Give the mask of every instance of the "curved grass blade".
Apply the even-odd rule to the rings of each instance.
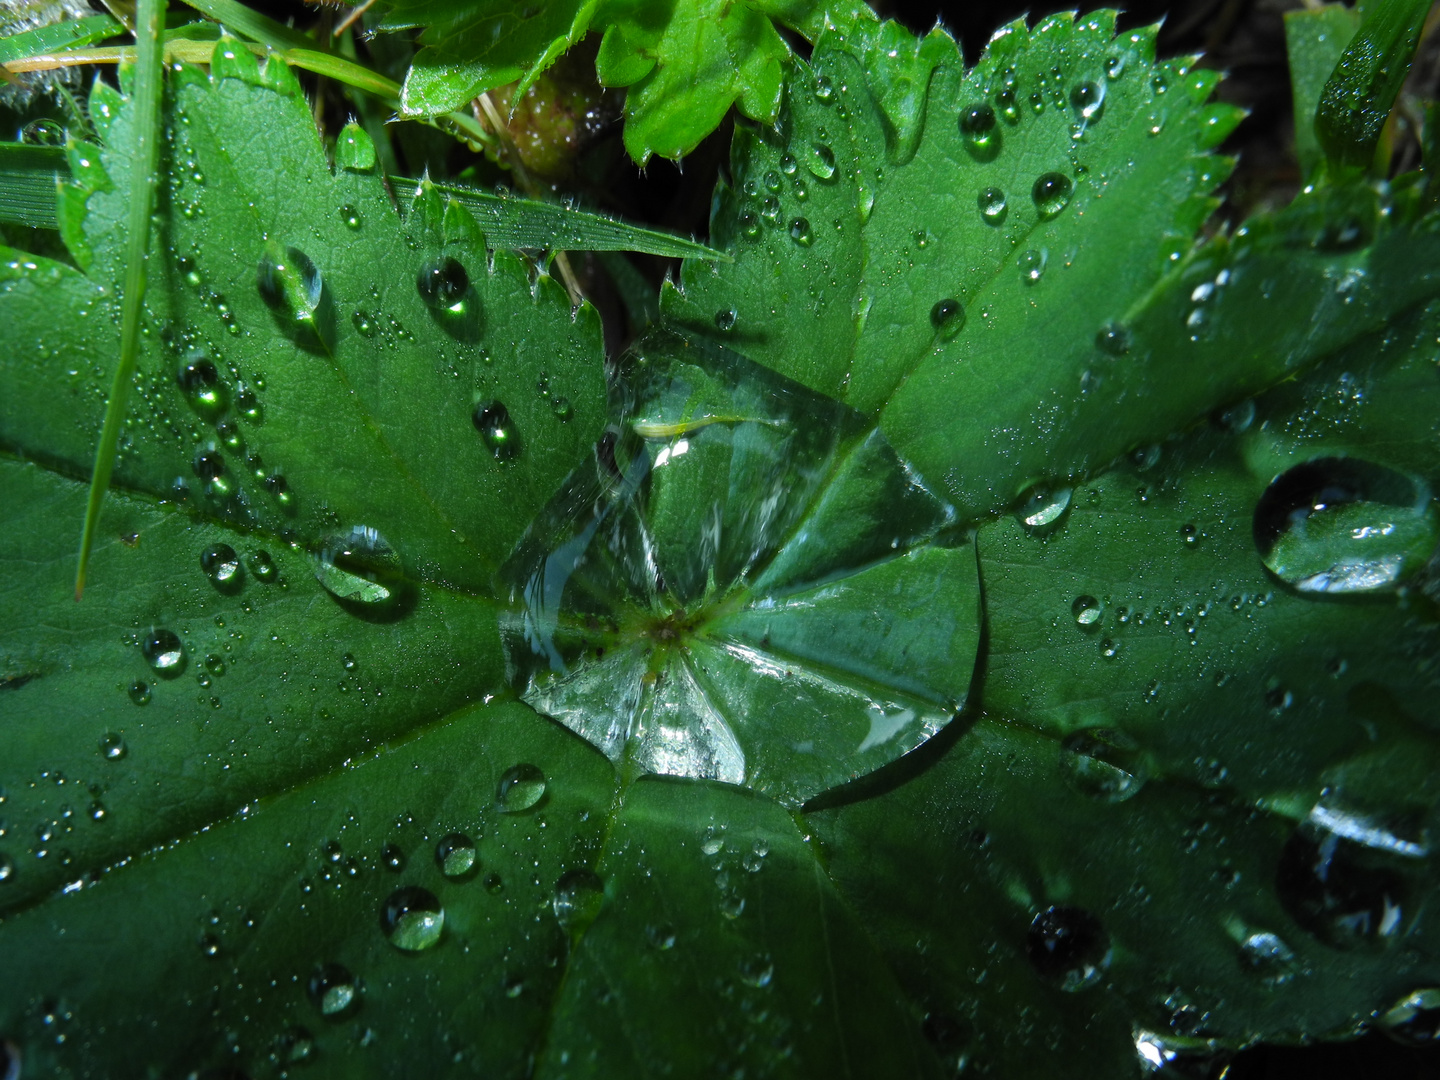
[[[5,142],[0,144],[0,223],[13,223],[28,227],[53,229],[57,227],[56,183],[69,172],[63,149]]]
[[[120,34],[124,29],[119,22],[107,15],[97,14],[23,31],[0,39],[0,63],[64,49],[82,46]]]
[[[475,217],[488,241],[496,247],[575,251],[630,251],[662,256],[730,262],[732,258],[699,242],[661,231],[648,229],[560,204],[494,194],[456,185],[431,182],[432,186],[462,203]],[[401,184],[412,183],[419,185],[421,181],[397,180]]]
[[[132,200],[129,207],[127,264],[123,298],[120,354],[112,384],[91,481],[76,576],[76,600],[81,597],[99,514],[113,468],[126,403],[138,353],[141,310],[146,282],[146,265],[158,159],[162,75],[160,33],[164,9],[162,0],[139,0],[136,16],[137,57],[133,86],[137,113],[135,154],[132,160]]]

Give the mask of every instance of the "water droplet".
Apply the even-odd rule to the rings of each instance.
[[[669,923],[649,924],[645,931],[646,937],[651,946],[661,951],[667,951],[673,948],[676,942],[676,933],[673,927]]]
[[[832,148],[824,143],[815,143],[811,147],[806,157],[806,168],[816,179],[827,180],[832,178],[836,171],[836,161]]]
[[[1119,322],[1109,322],[1096,333],[1095,344],[1100,351],[1113,356],[1120,356],[1128,352],[1131,346],[1131,335],[1129,329]]]
[[[128,689],[128,696],[133,703],[138,706],[148,705],[152,699],[152,689],[145,681],[134,681]]]
[[[816,76],[815,81],[814,92],[816,99],[822,103],[828,103],[834,98],[834,89],[832,81],[825,75],[821,74]]]
[[[357,332],[366,338],[373,338],[378,328],[376,322],[366,311],[357,309],[352,316],[352,322]]]
[[[1045,102],[1043,93],[1039,91],[1034,91],[1029,96],[1029,103],[1034,114],[1038,116],[1044,113],[1045,107]]]
[[[381,852],[381,863],[389,872],[398,873],[403,870],[406,862],[405,856],[401,848],[393,843],[386,843]]]
[[[214,959],[219,957],[221,950],[220,940],[215,934],[206,933],[201,935],[198,942],[202,953],[207,958]]]
[[[1088,796],[1107,803],[1123,802],[1134,796],[1143,786],[1144,776],[1127,765],[1136,748],[1135,743],[1122,733],[1107,728],[1095,728],[1071,733],[1062,740],[1060,762],[1063,775],[1075,789]]]
[[[1075,598],[1071,606],[1071,611],[1077,625],[1083,629],[1098,627],[1103,614],[1103,605],[1095,597],[1088,595],[1082,595]]]
[[[209,546],[201,552],[200,562],[202,570],[216,588],[223,592],[232,592],[238,589],[242,581],[241,567],[239,557],[233,548],[227,544],[221,543]]]
[[[552,903],[555,915],[562,928],[572,932],[583,930],[597,915],[604,899],[603,884],[598,876],[589,870],[583,868],[566,872],[556,883]]]
[[[215,676],[223,676],[226,672],[227,668],[223,658],[218,653],[211,653],[206,656],[204,663],[206,671]]]
[[[1100,641],[1100,650],[1101,656],[1107,659],[1113,659],[1119,656],[1120,650],[1120,644],[1108,638]]]
[[[551,412],[559,421],[568,422],[574,415],[573,406],[566,396],[555,396],[551,401]]]
[[[546,792],[546,780],[541,770],[532,764],[522,763],[509,768],[501,777],[497,785],[495,800],[498,809],[503,813],[517,813],[528,810],[540,803]]]
[[[213,361],[202,353],[195,351],[190,354],[178,370],[177,381],[191,407],[204,419],[213,421],[223,414],[229,403],[228,392]]]
[[[766,171],[763,178],[763,183],[767,191],[773,194],[778,194],[782,187],[782,180],[780,174],[774,169]]]
[[[758,216],[751,210],[746,210],[740,214],[739,223],[742,234],[747,238],[752,240],[758,238],[761,230]]]
[[[25,124],[20,133],[20,141],[28,145],[38,146],[61,147],[65,145],[67,137],[64,127],[55,120],[47,119],[37,119]]]
[[[780,170],[785,176],[790,177],[795,176],[798,170],[798,163],[795,157],[788,152],[783,154],[780,160]]]
[[[1073,187],[1069,178],[1059,172],[1047,172],[1037,179],[1032,188],[1032,197],[1040,217],[1045,220],[1052,219],[1063,211],[1069,203]]]
[[[1427,484],[1358,458],[1317,458],[1288,470],[1270,484],[1256,506],[1253,523],[1254,541],[1267,569],[1301,593],[1313,595],[1350,595],[1391,590],[1425,565],[1440,538],[1440,526]]]
[[[1088,121],[1098,118],[1103,109],[1105,92],[1101,85],[1088,81],[1077,84],[1070,93],[1070,100],[1072,105],[1082,118]]]
[[[1428,1047],[1440,1043],[1440,988],[1416,989],[1402,998],[1377,1018],[1376,1025],[1389,1036],[1404,1045],[1415,1047]]]
[[[991,160],[998,151],[1000,146],[1000,134],[994,109],[988,103],[980,102],[964,108],[959,115],[959,129],[968,151],[980,160]]]
[[[757,989],[766,987],[771,983],[774,973],[774,964],[767,955],[759,954],[743,959],[739,966],[740,979],[743,983]]]
[[[462,878],[476,869],[477,859],[476,845],[469,836],[463,833],[452,833],[443,837],[436,845],[435,854],[436,863],[446,877],[454,879]]]
[[[324,963],[316,967],[307,983],[307,995],[315,1006],[326,1018],[337,1019],[346,1016],[359,1007],[361,992],[358,982],[350,971],[342,965],[334,963]]]
[[[934,303],[930,313],[930,319],[938,338],[943,341],[949,341],[958,335],[965,322],[965,308],[958,298],[946,298]]]
[[[792,220],[789,230],[790,237],[798,244],[807,247],[813,242],[813,234],[810,224],[806,218],[800,217]]]
[[[1032,966],[1042,977],[1059,983],[1061,989],[1068,992],[1078,991],[1099,981],[1109,964],[1111,952],[1108,936],[1099,920],[1091,913],[1081,908],[1067,905],[1055,905],[1036,915],[1027,934],[1027,956]]]
[[[11,859],[7,855],[0,854],[0,883],[5,883],[14,879],[14,865]],[[6,1073],[6,1080],[11,1080],[11,1073]]]
[[[372,609],[383,609],[398,602],[404,590],[403,569],[398,555],[378,531],[367,526],[355,526],[347,533],[334,535],[324,542],[314,560],[314,573],[318,582],[338,600]]]
[[[447,257],[423,267],[417,277],[417,290],[423,302],[434,310],[456,315],[465,314],[465,299],[470,286],[468,274],[462,265],[455,259]]]
[[[345,205],[339,208],[340,217],[346,226],[352,230],[357,230],[361,227],[362,223],[361,217],[356,209],[349,205]]]
[[[1276,875],[1276,887],[1281,905],[1302,928],[1336,948],[1383,945],[1396,939],[1403,931],[1408,889],[1400,868],[1404,863],[1424,858],[1430,852],[1422,833],[1419,840],[1409,838],[1408,822],[1394,824],[1320,802],[1296,828],[1282,850]]]
[[[505,405],[498,400],[485,403],[477,403],[472,414],[472,421],[482,440],[498,462],[512,460],[519,454],[520,444],[518,432]]]
[[[105,735],[100,739],[99,747],[103,757],[109,761],[117,761],[123,759],[129,750],[121,734],[111,732]]]
[[[434,946],[441,938],[444,922],[444,912],[436,896],[427,889],[413,885],[400,887],[390,894],[381,909],[380,918],[382,928],[388,941],[397,948],[409,952],[417,952]]]
[[[278,570],[271,556],[266,551],[257,549],[249,553],[247,560],[247,565],[250,572],[259,582],[272,582],[278,575]]]
[[[1020,273],[1022,284],[1033,285],[1040,281],[1044,273],[1047,261],[1047,253],[1041,250],[1029,249],[1024,252],[1018,257],[1017,264]]]
[[[153,670],[164,678],[175,678],[183,672],[186,662],[186,653],[178,636],[170,630],[162,628],[156,628],[149,631],[143,638],[141,644],[142,655]]]
[[[778,198],[771,196],[765,199],[762,205],[761,216],[767,223],[773,226],[779,224],[781,213],[781,205]]]
[[[257,276],[257,287],[263,301],[274,311],[300,327],[316,330],[315,324],[323,293],[323,278],[311,259],[296,247],[283,248],[270,241],[260,261]]]
[[[1283,985],[1293,978],[1296,957],[1287,944],[1275,934],[1270,932],[1256,932],[1248,935],[1240,943],[1241,960],[1245,967],[1261,976],[1266,985],[1272,987]]]
[[[997,225],[1002,224],[1006,216],[1007,206],[1005,194],[1000,188],[992,186],[982,189],[977,197],[977,207],[982,217],[988,224]]]
[[[716,312],[714,319],[715,326],[722,332],[729,332],[735,325],[737,318],[737,313],[734,307],[729,307]]]
[[[1073,489],[1069,487],[1052,488],[1047,485],[1036,485],[1023,498],[1017,511],[1017,518],[1030,535],[1044,535],[1060,526],[1071,505]]]

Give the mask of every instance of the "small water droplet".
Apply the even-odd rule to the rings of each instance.
[[[584,929],[597,915],[604,899],[603,884],[598,876],[589,870],[583,868],[567,872],[557,881],[552,900],[552,906],[557,920],[564,929],[573,932]]]
[[[128,752],[128,748],[121,734],[111,732],[105,735],[100,739],[99,747],[103,757],[109,761],[117,761],[123,759]]]
[[[349,1014],[359,1007],[361,992],[358,982],[350,971],[342,965],[334,963],[324,963],[316,967],[307,983],[307,994],[313,1004],[328,1019],[339,1019]]]
[[[814,143],[805,158],[807,170],[817,179],[828,180],[834,176],[836,171],[836,161],[832,148],[824,143]]]
[[[1022,284],[1030,285],[1037,284],[1043,276],[1047,261],[1047,253],[1042,250],[1030,249],[1023,252],[1017,259],[1017,266],[1020,272]]]
[[[148,705],[152,699],[152,690],[148,683],[141,681],[134,681],[130,686],[127,692],[130,699],[135,705],[140,706]]]
[[[1131,346],[1131,335],[1129,329],[1119,322],[1109,322],[1096,333],[1095,344],[1100,351],[1112,356],[1120,356],[1128,352]]]
[[[816,99],[822,103],[829,103],[834,98],[834,89],[832,81],[825,75],[821,74],[815,77],[814,94]]]
[[[465,299],[470,287],[468,274],[462,265],[454,258],[447,257],[425,265],[417,276],[417,290],[423,302],[434,310],[454,315],[463,315],[465,311]]]
[[[1075,992],[1099,982],[1109,964],[1111,952],[1108,936],[1098,918],[1082,908],[1066,905],[1055,905],[1038,914],[1033,921],[1027,935],[1027,956],[1032,966],[1042,977],[1058,983],[1062,991]]]
[[[177,381],[189,404],[202,418],[213,421],[223,414],[229,403],[228,392],[213,361],[200,351],[192,351],[178,370]]]
[[[376,322],[366,311],[358,309],[352,314],[352,322],[357,332],[366,338],[373,338],[378,328]]]
[[[991,160],[1000,148],[1000,131],[994,109],[987,103],[979,102],[962,109],[958,121],[959,129],[968,151],[979,160]]]
[[[266,551],[257,549],[249,553],[247,560],[247,565],[250,572],[259,582],[272,582],[278,575],[278,570],[271,556]]]
[[[497,461],[507,461],[515,459],[520,450],[519,434],[505,405],[497,400],[486,403],[477,403],[472,414],[472,421],[483,442]]]
[[[938,338],[943,341],[949,341],[958,335],[965,322],[965,308],[958,298],[946,298],[934,303],[930,313],[930,319]]]
[[[153,628],[141,640],[141,651],[146,661],[155,672],[164,678],[175,678],[183,672],[186,662],[186,653],[178,636],[170,630],[162,628]]]
[[[1038,177],[1032,188],[1032,198],[1042,219],[1047,220],[1054,218],[1068,206],[1073,188],[1071,180],[1063,174],[1056,172],[1047,172]]]
[[[714,317],[714,321],[716,328],[722,332],[728,332],[732,330],[736,323],[737,319],[737,313],[734,307],[730,307],[717,311]]]
[[[1005,220],[1007,209],[1007,202],[1004,192],[998,187],[991,186],[982,189],[977,197],[977,207],[984,221],[992,225],[999,225]]]
[[[311,259],[296,247],[283,248],[273,242],[269,242],[260,261],[257,274],[257,287],[263,301],[273,310],[299,325],[313,328],[323,295],[323,280],[320,272]]]
[[[0,854],[0,883],[5,883],[14,879],[14,865],[11,859],[7,855]],[[11,1080],[10,1074],[6,1073],[6,1080]]]
[[[774,973],[774,964],[767,955],[759,954],[743,959],[739,966],[740,980],[747,985],[758,989],[766,987],[771,983]]]
[[[443,874],[448,878],[457,879],[464,877],[476,869],[477,859],[476,845],[468,835],[459,832],[446,835],[436,844],[435,855],[436,862]]]
[[[573,406],[567,397],[558,395],[551,399],[551,409],[552,415],[562,422],[568,422],[574,415]]]
[[[1111,639],[1107,638],[1100,642],[1100,650],[1101,656],[1107,659],[1114,659],[1119,655],[1120,649],[1119,643]]]
[[[779,199],[773,196],[768,196],[762,204],[761,216],[765,222],[773,226],[779,224],[781,216],[781,205]]]
[[[403,569],[398,555],[377,529],[356,525],[346,533],[333,535],[325,540],[314,560],[314,573],[317,581],[338,600],[372,609],[381,609],[398,602],[404,590]]]
[[[202,551],[200,561],[202,570],[216,588],[223,592],[233,592],[240,586],[242,578],[240,558],[230,545],[221,543],[212,545]]]
[[[532,764],[520,763],[507,770],[501,777],[497,785],[495,800],[497,808],[503,813],[520,813],[538,805],[546,793],[546,780],[541,770]]]
[[[796,158],[792,154],[788,153],[783,154],[780,160],[780,170],[785,176],[790,177],[795,176],[798,170],[798,163]]]
[[[357,210],[353,206],[345,205],[339,208],[339,213],[342,220],[347,227],[352,230],[358,230],[362,224],[361,218]]]
[[[52,147],[64,147],[67,137],[65,128],[53,119],[38,119],[27,122],[20,131],[20,141],[28,145]]]
[[[381,852],[381,863],[389,872],[396,873],[403,871],[406,861],[403,850],[397,845],[393,843],[386,843]]]
[[[806,218],[799,217],[792,220],[789,230],[790,237],[798,244],[806,247],[810,246],[814,238],[810,224]]]
[[[1243,965],[1248,969],[1260,975],[1266,985],[1272,987],[1283,985],[1293,978],[1295,967],[1295,954],[1284,941],[1272,932],[1256,932],[1248,935],[1240,943],[1240,952]]]
[[[435,894],[421,887],[412,885],[399,888],[390,894],[381,908],[380,917],[382,929],[389,943],[405,952],[417,952],[434,946],[440,941],[444,924],[444,912]]]
[[[780,174],[774,169],[766,171],[763,178],[763,182],[765,189],[773,194],[777,194],[781,191],[782,185],[782,180]]]
[[[676,933],[673,927],[667,923],[647,925],[645,933],[650,945],[660,951],[667,951],[673,948],[676,942]]]

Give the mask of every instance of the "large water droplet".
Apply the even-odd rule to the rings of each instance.
[[[561,926],[570,932],[581,930],[595,918],[603,902],[603,884],[598,876],[588,869],[577,869],[565,873],[556,883],[552,903],[555,915]]]
[[[1300,592],[1313,595],[1347,595],[1391,590],[1425,565],[1440,538],[1440,526],[1427,484],[1358,458],[1331,458],[1315,459],[1288,470],[1270,484],[1257,505],[1253,523],[1254,540],[1267,569]]]
[[[514,459],[520,452],[519,434],[505,405],[497,400],[486,403],[477,403],[472,414],[472,421],[482,440],[498,462]]]
[[[984,221],[992,225],[998,225],[1004,222],[1007,210],[1007,204],[1004,192],[998,187],[990,186],[981,190],[977,197],[977,207]]]
[[[214,421],[223,414],[229,403],[228,392],[213,361],[203,353],[195,351],[189,354],[178,370],[177,381],[192,408],[206,420]]]
[[[355,526],[346,533],[334,535],[324,542],[313,561],[316,580],[336,599],[346,603],[372,609],[386,609],[398,603],[404,592],[403,568],[399,556],[378,531],[366,526]]]
[[[457,879],[464,877],[476,868],[477,860],[476,845],[468,835],[459,832],[446,835],[437,843],[435,851],[436,862],[443,874],[448,878]]]
[[[1416,990],[1406,995],[1377,1018],[1376,1026],[1398,1042],[1412,1047],[1428,1047],[1440,1044],[1440,988],[1431,987]]]
[[[258,266],[257,287],[263,300],[282,320],[294,323],[294,329],[306,330],[319,335],[317,316],[322,301],[324,288],[321,273],[310,258],[295,247],[283,248],[271,241],[266,247]]]
[[[1036,915],[1027,934],[1027,956],[1033,968],[1045,978],[1057,982],[1062,990],[1074,992],[1098,982],[1110,961],[1110,946],[1108,936],[1099,920],[1083,908],[1057,904]]]
[[[436,896],[427,889],[413,885],[400,887],[390,894],[381,909],[380,918],[382,929],[391,944],[404,951],[415,952],[432,947],[440,941],[444,924],[444,912]]]
[[[20,131],[20,141],[28,145],[37,146],[60,147],[65,145],[67,136],[64,127],[53,119],[39,119],[28,122]]]
[[[931,308],[930,319],[938,338],[943,341],[948,341],[956,337],[965,324],[965,308],[958,298],[945,298],[935,303]]]
[[[239,556],[230,545],[221,543],[208,546],[201,554],[200,561],[202,569],[214,587],[223,592],[232,593],[238,589],[243,581]]]
[[[1078,84],[1071,90],[1070,97],[1071,104],[1084,120],[1092,120],[1098,118],[1103,109],[1105,94],[1103,86],[1093,82],[1083,82]]]
[[[468,274],[462,265],[453,258],[448,257],[426,264],[417,275],[417,290],[422,300],[432,309],[455,315],[462,315],[465,311],[465,299],[470,286]]]
[[[1066,779],[1075,789],[1092,798],[1109,803],[1123,802],[1134,796],[1144,784],[1144,776],[1123,766],[1129,765],[1137,745],[1127,736],[1113,729],[1095,728],[1074,732],[1064,738],[1061,745],[1061,770]]]
[[[1071,606],[1071,611],[1077,626],[1084,630],[1098,629],[1103,613],[1103,605],[1098,599],[1087,594],[1076,597]]]
[[[307,983],[307,995],[316,1007],[328,1019],[338,1019],[348,1015],[359,1007],[361,992],[358,982],[348,969],[338,963],[324,963],[316,967]]]
[[[153,670],[164,678],[175,678],[183,672],[186,662],[186,653],[178,636],[172,631],[162,628],[153,628],[143,638],[141,644],[142,655]]]
[[[964,108],[959,115],[959,129],[968,151],[978,159],[989,161],[999,152],[1001,135],[994,109],[988,103],[980,102]]]
[[[1042,219],[1048,220],[1060,214],[1069,203],[1073,187],[1071,180],[1063,174],[1056,172],[1048,172],[1038,177],[1032,188],[1032,198],[1039,214]]]
[[[105,735],[100,739],[99,748],[102,755],[107,761],[117,761],[123,759],[129,750],[121,734],[111,732]]]
[[[1023,497],[1016,514],[1022,526],[1032,535],[1044,535],[1061,526],[1071,504],[1073,489],[1068,487],[1053,488],[1047,485],[1036,485]]]
[[[537,805],[545,795],[546,780],[541,770],[532,764],[520,763],[507,770],[498,781],[495,799],[497,807],[502,813],[517,813],[528,810]]]
[[[823,180],[828,180],[833,177],[836,171],[836,161],[832,148],[824,143],[814,143],[805,158],[807,170],[817,178]]]

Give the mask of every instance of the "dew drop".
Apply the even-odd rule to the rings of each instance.
[[[737,320],[737,313],[734,307],[730,307],[717,311],[714,317],[714,321],[716,328],[722,332],[730,332],[734,327]]]
[[[1107,638],[1100,642],[1100,652],[1102,657],[1108,659],[1113,659],[1119,656],[1120,648],[1119,643],[1111,639]]]
[[[272,582],[278,575],[278,570],[271,556],[266,551],[257,549],[249,553],[247,560],[247,565],[250,572],[259,582]]]
[[[1001,225],[1006,217],[1007,207],[1007,201],[1004,193],[1000,188],[992,186],[982,189],[977,198],[977,206],[983,220],[987,223],[993,225]]]
[[[965,324],[965,308],[958,298],[946,298],[934,303],[930,313],[930,319],[938,338],[943,341],[949,341],[956,337]]]
[[[323,280],[320,272],[311,259],[296,247],[283,248],[271,241],[267,246],[258,266],[257,287],[262,299],[272,310],[303,326],[313,327],[323,294]]]
[[[546,792],[546,780],[541,770],[532,764],[520,763],[507,770],[501,777],[497,785],[495,800],[497,808],[503,813],[519,813],[530,809],[540,803]]]
[[[345,1017],[359,1007],[361,992],[358,982],[348,969],[338,963],[324,963],[316,967],[307,982],[307,994],[313,1004],[326,1018],[337,1019]]]
[[[164,678],[175,678],[183,672],[186,662],[186,653],[178,636],[172,631],[162,628],[156,628],[149,631],[141,641],[141,651],[146,661],[157,674]]]
[[[497,461],[511,461],[519,454],[520,444],[518,432],[505,405],[497,400],[486,403],[477,403],[472,414],[472,421],[484,444]]]
[[[790,224],[789,233],[791,237],[798,245],[806,247],[811,245],[814,238],[812,229],[807,218],[799,217],[792,220]]]
[[[339,208],[340,217],[344,224],[351,230],[358,230],[362,224],[361,218],[357,210],[353,206],[345,205]]]
[[[1094,728],[1071,733],[1062,740],[1060,763],[1062,773],[1072,787],[1091,798],[1108,803],[1118,803],[1131,799],[1144,784],[1143,776],[1133,767],[1127,767],[1136,747],[1135,742],[1116,730],[1103,728]]]
[[[232,592],[238,588],[242,579],[240,559],[232,546],[221,543],[212,545],[203,550],[200,557],[201,568],[213,585],[222,592]]]
[[[1098,627],[1103,614],[1103,605],[1094,597],[1087,594],[1076,597],[1071,606],[1072,614],[1077,625],[1083,629]]]
[[[134,681],[130,686],[127,692],[130,699],[135,705],[140,706],[148,705],[152,699],[152,690],[148,683],[141,681]]]
[[[398,602],[404,589],[403,570],[399,556],[378,531],[366,526],[355,526],[347,532],[326,538],[314,560],[314,573],[318,582],[338,600],[372,610],[383,609]]]
[[[649,924],[645,931],[646,937],[652,947],[661,951],[667,951],[673,948],[676,943],[677,936],[674,927],[667,923]]]
[[[1081,908],[1067,905],[1055,905],[1038,914],[1033,921],[1027,935],[1027,956],[1033,968],[1043,977],[1058,984],[1062,990],[1070,993],[1098,983],[1109,963],[1111,952],[1108,936],[1099,920],[1091,913]]]
[[[969,106],[962,110],[959,116],[959,129],[968,151],[981,160],[991,160],[999,150],[1000,134],[994,109],[987,103],[981,102]]]
[[[834,98],[834,89],[832,81],[826,76],[822,74],[816,76],[814,90],[815,98],[822,103],[828,103]]]
[[[373,338],[378,328],[375,321],[366,311],[358,309],[352,314],[352,322],[357,332],[366,338]]]
[[[61,147],[65,145],[67,137],[65,128],[55,120],[47,119],[36,119],[24,125],[20,133],[20,141],[25,144],[34,146]]]
[[[1036,485],[1023,498],[1017,511],[1017,516],[1021,524],[1030,535],[1041,536],[1049,533],[1061,525],[1071,505],[1073,489],[1069,487],[1052,488],[1046,485]]]
[[[213,361],[202,353],[195,351],[190,354],[178,370],[177,381],[189,404],[204,419],[213,421],[223,414],[229,403],[229,395]]]
[[[1264,983],[1272,988],[1285,984],[1293,978],[1295,967],[1295,955],[1288,945],[1277,935],[1271,932],[1253,932],[1240,941],[1240,956],[1244,967],[1260,976]]]
[[[14,879],[14,865],[11,859],[4,854],[0,854],[0,885]],[[11,1080],[11,1074],[7,1073],[4,1080]],[[18,1078],[18,1072],[14,1074]]]
[[[422,887],[412,885],[399,888],[390,894],[381,908],[380,917],[381,925],[387,939],[396,948],[409,952],[418,952],[432,947],[440,941],[444,924],[444,912],[435,894]]]
[[[771,196],[766,198],[762,204],[761,215],[764,221],[773,226],[779,224],[781,216],[781,205],[778,198]]]
[[[441,871],[447,878],[456,879],[463,878],[476,868],[477,860],[476,845],[468,835],[459,832],[446,835],[436,844],[435,855],[436,862]]]
[[[791,154],[787,152],[780,158],[780,170],[786,177],[794,177],[798,170],[798,163],[796,158]]]
[[[816,178],[822,180],[830,180],[836,173],[836,162],[833,150],[827,145],[823,143],[814,143],[805,158],[807,170]]]
[[[403,850],[397,845],[393,843],[388,843],[383,848],[380,856],[381,864],[387,870],[393,873],[400,873],[404,868],[406,861]]]
[[[767,170],[763,178],[763,183],[766,190],[773,194],[777,194],[781,191],[782,185],[782,180],[780,175],[777,170]]]
[[[1416,990],[1406,995],[1378,1017],[1376,1025],[1389,1036],[1401,1044],[1414,1047],[1428,1047],[1440,1044],[1440,988],[1431,987]]]
[[[567,397],[557,395],[551,399],[551,412],[559,421],[568,422],[573,416],[574,412],[572,404]]]
[[[581,868],[564,873],[556,883],[552,900],[552,907],[557,920],[564,929],[572,932],[583,929],[595,918],[603,902],[603,884],[598,876],[590,870]]]
[[[1070,101],[1075,110],[1087,121],[1097,119],[1103,109],[1105,94],[1103,87],[1095,82],[1080,82],[1071,90]]]
[[[111,732],[101,738],[99,745],[102,756],[109,761],[117,761],[123,759],[128,752],[128,748],[121,734]]]
[[[1049,220],[1061,213],[1069,203],[1073,187],[1069,178],[1058,172],[1047,172],[1038,177],[1032,188],[1032,198],[1042,219]]]
[[[1030,249],[1023,252],[1017,259],[1017,266],[1019,270],[1022,283],[1029,285],[1037,284],[1043,276],[1047,261],[1047,254],[1042,250]]]
[[[1129,329],[1119,322],[1110,322],[1105,325],[1097,332],[1095,340],[1096,348],[1105,353],[1112,356],[1120,356],[1128,352],[1131,346],[1131,335]]]
[[[465,297],[470,285],[468,274],[462,265],[455,259],[448,257],[426,264],[417,275],[417,290],[423,302],[432,309],[456,315],[464,314],[465,308]]]

